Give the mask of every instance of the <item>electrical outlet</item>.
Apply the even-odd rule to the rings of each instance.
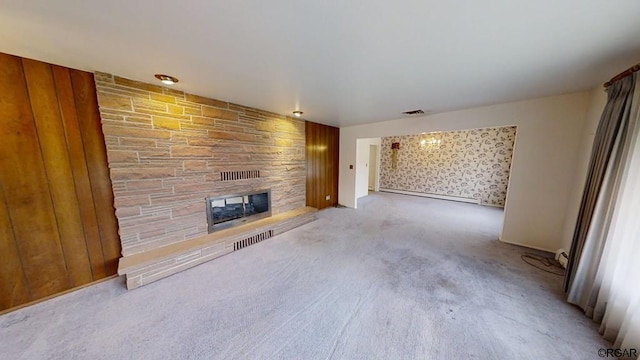
[[[560,264],[562,267],[566,269],[568,262],[568,255],[565,249],[558,249],[555,254],[555,260],[557,260]]]
[[[325,200],[327,200],[327,201],[331,199],[331,196],[330,195],[326,195]]]

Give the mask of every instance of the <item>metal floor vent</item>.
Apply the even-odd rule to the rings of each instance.
[[[260,178],[260,170],[246,170],[244,171],[225,171],[220,173],[220,177],[221,181],[226,181],[239,180],[256,178]]]
[[[249,246],[267,239],[273,236],[273,230],[268,230],[268,231],[252,236],[234,243],[234,251],[239,250],[245,247]]]

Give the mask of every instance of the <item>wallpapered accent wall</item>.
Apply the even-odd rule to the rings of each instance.
[[[446,132],[438,132],[414,135],[383,137],[381,144],[381,161],[380,188],[390,189],[467,198],[479,200],[483,204],[504,206],[516,132],[516,126]],[[400,143],[400,149],[392,150],[392,143]]]

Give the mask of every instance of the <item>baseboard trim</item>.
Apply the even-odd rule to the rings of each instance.
[[[506,241],[502,239],[502,236],[499,236],[498,239],[501,242],[526,248],[542,251],[547,252],[553,254],[555,254],[555,250],[550,250],[545,248],[533,246],[525,244],[510,241]]]
[[[466,198],[453,196],[424,193],[408,191],[398,190],[394,189],[380,188],[379,191],[382,192],[396,193],[400,194],[416,196],[446,200],[454,201],[463,202],[467,203],[480,204],[479,200],[470,198]]]
[[[479,203],[480,205],[492,207],[503,209],[504,209],[504,206],[500,205],[485,203]]]
[[[0,311],[0,316],[27,307],[58,297],[83,289],[90,286],[114,279],[119,277],[119,275],[115,274],[101,279],[97,280],[68,289],[55,294],[49,295],[45,297],[25,303],[9,308]]]

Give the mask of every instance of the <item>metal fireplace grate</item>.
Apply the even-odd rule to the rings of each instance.
[[[260,178],[260,170],[245,170],[243,171],[226,171],[220,172],[220,180],[225,181],[242,180],[247,179]]]
[[[209,233],[226,228],[271,216],[271,193],[270,189],[264,189],[260,190],[238,194],[226,195],[215,197],[209,197],[205,198],[206,204],[208,229]]]
[[[234,244],[234,251],[236,251],[248,246],[249,246],[267,239],[273,236],[273,230],[268,230],[268,231],[252,236],[236,242]]]

